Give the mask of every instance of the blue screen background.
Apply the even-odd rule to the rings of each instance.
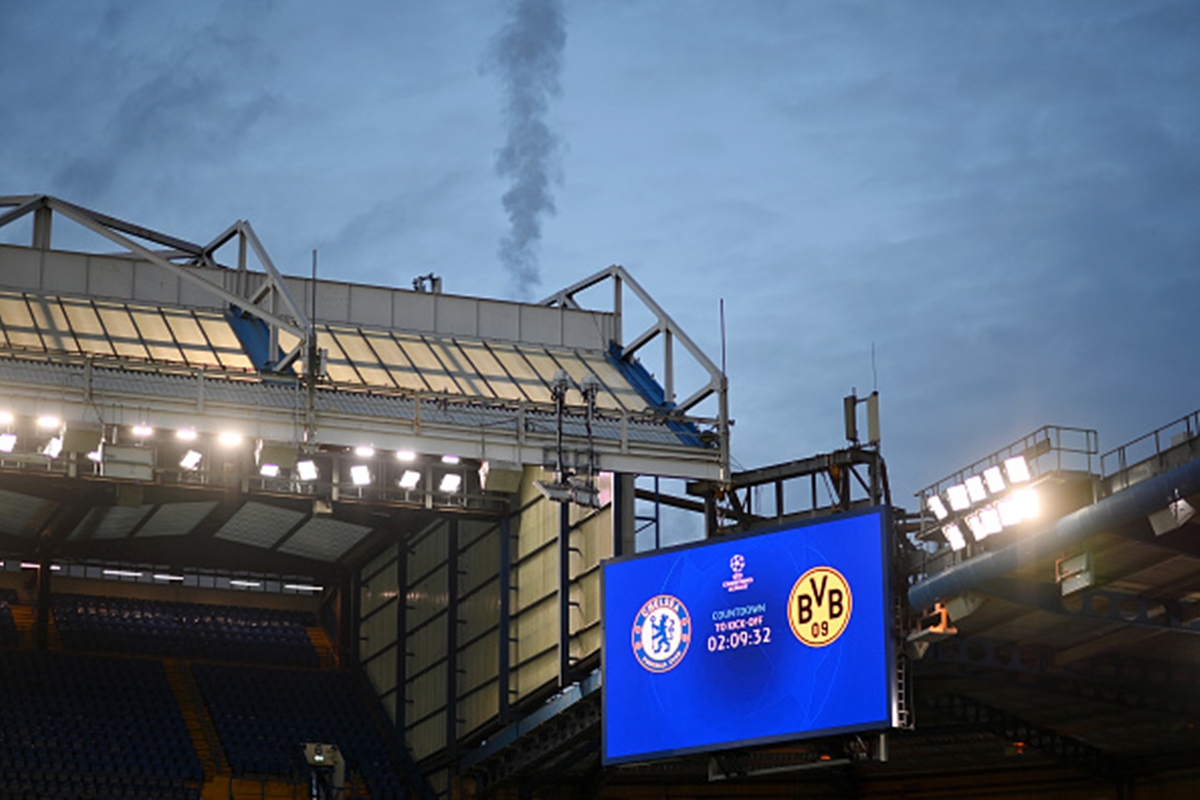
[[[753,741],[805,737],[841,731],[888,727],[891,723],[891,676],[884,518],[875,511],[755,536],[710,541],[700,545],[605,564],[603,570],[604,602],[604,756],[606,761],[634,760],[654,755],[743,745]],[[805,645],[790,632],[786,602],[797,578],[814,566],[831,566],[843,574],[851,587],[853,605],[848,627],[834,643],[817,648]],[[652,673],[638,664],[631,647],[632,626],[642,604],[659,593],[674,595],[687,606],[694,634],[685,658],[670,672]],[[715,631],[713,615],[718,610],[765,603],[764,624],[771,632],[771,643],[710,653],[706,642]],[[744,576],[754,578],[746,590],[730,592],[722,584],[732,579],[730,560],[737,553],[745,558]]]

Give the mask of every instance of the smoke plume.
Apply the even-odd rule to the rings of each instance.
[[[512,0],[510,16],[492,44],[487,66],[499,76],[503,91],[503,114],[507,131],[505,144],[497,153],[496,168],[499,175],[512,182],[501,200],[511,225],[500,243],[498,252],[501,262],[513,278],[518,292],[527,296],[540,281],[537,247],[541,239],[541,219],[556,212],[550,185],[559,174],[560,140],[546,122],[549,99],[560,95],[559,76],[566,37],[562,6],[560,0]]]

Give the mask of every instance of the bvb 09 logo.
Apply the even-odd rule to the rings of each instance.
[[[794,584],[788,600],[788,620],[792,632],[801,642],[812,647],[823,647],[832,643],[843,633],[848,624],[852,609],[852,596],[848,582],[840,572],[827,565],[809,569]]]
[[[679,599],[671,595],[663,594],[654,597],[643,604],[635,618],[632,630],[631,642],[634,655],[640,664],[649,671],[659,673],[671,670],[682,660],[688,649],[691,638],[691,619],[686,607]]]

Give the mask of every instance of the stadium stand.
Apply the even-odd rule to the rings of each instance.
[[[0,700],[6,712],[0,716],[0,796],[7,798],[131,798],[152,797],[167,800],[191,800],[199,798],[203,772],[159,661],[147,659],[123,659],[55,652],[0,651]]]
[[[346,761],[348,777],[356,773],[365,780],[370,797],[380,800],[400,800],[405,797],[404,785],[383,738],[356,693],[348,675],[342,672],[268,668],[194,663],[192,670],[234,775],[270,775],[288,779],[303,773],[304,765],[300,742],[331,742],[339,746]]]
[[[306,627],[316,624],[312,614],[296,611],[65,594],[54,596],[53,607],[56,626],[64,648],[77,651],[130,653],[187,659],[202,659],[282,666],[315,667],[320,663]]]

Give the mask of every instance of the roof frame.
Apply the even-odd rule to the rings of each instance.
[[[240,219],[204,246],[112,217],[48,195],[21,195],[17,196],[0,196],[0,208],[12,208],[0,216],[0,228],[30,214],[34,215],[33,247],[48,249],[51,243],[51,215],[55,213],[116,244],[127,252],[168,272],[261,321],[269,329],[272,347],[277,347],[279,330],[286,331],[299,339],[299,343],[274,366],[276,371],[288,369],[306,350],[312,327],[310,320],[285,283],[282,276],[249,222]],[[235,238],[238,239],[238,286],[242,294],[231,292],[187,266],[224,267],[215,258],[216,252]],[[252,250],[266,274],[266,281],[251,293],[246,279],[248,250]],[[165,251],[151,249],[135,239],[170,248]],[[177,264],[173,259],[186,259],[185,264]]]

